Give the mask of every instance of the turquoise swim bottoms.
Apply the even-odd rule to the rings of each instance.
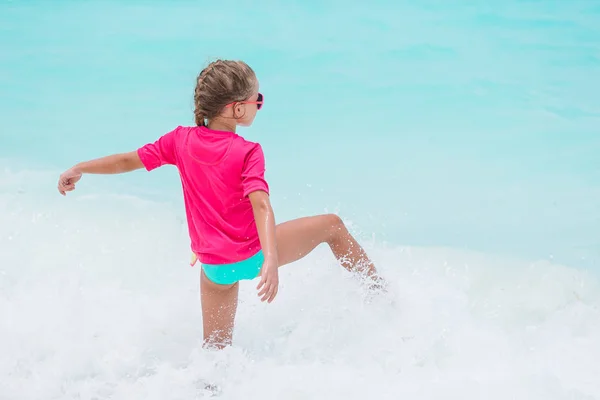
[[[219,284],[227,285],[232,284],[240,280],[251,280],[257,277],[262,267],[264,260],[264,256],[262,250],[261,249],[257,254],[239,262],[228,264],[219,264],[215,265],[209,264],[202,264],[202,267],[207,278],[213,282]]]

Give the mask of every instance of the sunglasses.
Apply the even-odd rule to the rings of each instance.
[[[225,106],[225,107],[229,107],[236,103],[243,104],[256,104],[257,106],[257,110],[259,110],[262,108],[264,101],[264,96],[260,93],[258,93],[258,96],[256,101],[239,101],[230,103]]]

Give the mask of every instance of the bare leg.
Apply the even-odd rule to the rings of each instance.
[[[362,248],[348,231],[340,218],[332,214],[300,218],[277,225],[276,230],[276,236],[280,266],[294,262],[304,257],[320,244],[327,243],[343,267],[352,272],[365,273],[380,282],[376,269]],[[203,318],[204,345],[221,349],[231,344],[238,299],[239,283],[231,285],[222,285],[211,282],[202,271],[201,276],[201,298]]]
[[[204,346],[213,347],[221,349],[231,344],[234,325],[235,316],[237,309],[239,286],[239,282],[231,285],[222,285],[211,282],[202,271],[200,280],[204,338]]]
[[[378,275],[375,267],[363,249],[349,232],[340,217],[334,214],[327,214],[296,219],[277,225],[276,230],[276,235],[278,250],[278,258],[281,266],[299,260],[308,254],[321,243],[327,243],[335,256],[344,268],[352,272],[364,273],[374,278]]]

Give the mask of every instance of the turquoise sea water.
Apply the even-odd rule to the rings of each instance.
[[[600,263],[600,1],[546,1],[462,2],[446,1],[297,2],[115,1],[0,2],[0,311],[4,325],[0,332],[0,398],[191,398],[198,377],[221,381],[226,398],[347,398],[441,398],[451,392],[462,398],[598,398],[599,319],[598,274]],[[397,306],[361,303],[359,289],[337,269],[325,248],[282,272],[282,297],[270,309],[256,302],[252,283],[243,287],[237,335],[239,346],[216,356],[200,352],[201,321],[197,296],[197,270],[186,268],[188,247],[179,180],[174,168],[109,177],[84,177],[76,192],[63,199],[55,190],[58,174],[78,161],[137,148],[179,125],[193,124],[193,81],[205,64],[218,57],[245,60],[256,70],[266,102],[252,127],[238,133],[263,145],[277,220],[333,211],[343,216],[394,284]]]

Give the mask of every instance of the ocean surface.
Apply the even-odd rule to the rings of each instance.
[[[208,397],[202,382],[216,383],[222,399],[544,399],[600,399],[600,1],[374,1],[355,3],[337,1],[235,2],[179,1],[4,1],[0,1],[0,350],[0,400],[196,399]],[[79,161],[135,149],[179,125],[193,125],[193,93],[196,74],[214,58],[243,59],[256,70],[266,102],[252,127],[237,132],[263,145],[277,221],[332,211],[342,216],[391,284],[389,294],[372,298],[335,261],[325,246],[281,271],[281,292],[270,306],[259,302],[253,281],[242,284],[233,347],[219,353],[201,350],[202,326],[199,298],[199,268],[189,268],[189,243],[178,174],[173,167],[114,176],[86,176],[65,199],[55,190],[59,173]]]

